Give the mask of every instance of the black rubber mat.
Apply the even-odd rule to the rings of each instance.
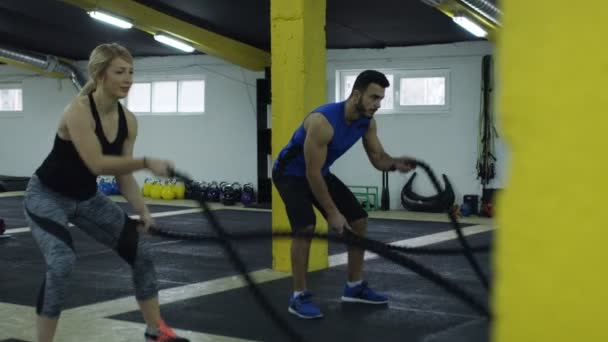
[[[72,277],[69,297],[66,302],[66,308],[70,308],[93,303],[132,295],[130,268],[111,250],[99,244],[75,227],[69,230],[73,237],[78,258]],[[218,244],[173,240],[147,236],[146,238],[153,246],[155,262],[161,288],[168,288],[220,278],[235,273]],[[0,269],[4,270],[0,287],[0,301],[31,306],[35,305],[36,295],[45,271],[45,265],[37,246],[29,233],[13,234],[13,238],[0,240]],[[386,241],[394,241],[450,229],[449,224],[411,221],[383,220],[372,219],[370,223],[369,236]],[[221,223],[229,230],[234,232],[257,231],[270,231],[271,213],[266,212],[235,210],[216,210],[216,214]],[[271,240],[236,242],[239,252],[246,261],[250,270],[270,268],[272,264]],[[201,212],[181,215],[156,218],[157,224],[171,230],[211,234],[210,226]],[[329,251],[338,252],[342,246],[332,246]]]
[[[488,320],[473,311],[467,306],[432,283],[412,272],[380,259],[366,262],[366,276],[372,287],[387,294],[391,300],[388,306],[374,306],[340,303],[340,298],[345,279],[346,267],[342,266],[310,273],[308,277],[309,287],[314,293],[313,299],[326,315],[322,320],[301,320],[287,313],[288,298],[291,293],[292,279],[287,278],[261,284],[262,289],[282,315],[309,341],[352,341],[465,342],[488,342]],[[162,309],[168,322],[175,327],[206,333],[239,338],[266,341],[283,341],[287,340],[260,308],[247,288],[240,288],[164,305]],[[481,286],[465,259],[461,256],[439,257],[416,257],[416,259],[473,294],[483,303],[488,303],[488,292]],[[492,233],[481,233],[470,238],[472,245],[490,244]],[[112,318],[142,323],[140,312],[129,312]],[[479,260],[485,272],[489,272],[489,255],[479,254]],[[455,247],[459,243],[453,241],[436,245],[440,247]]]
[[[10,197],[0,197],[0,215],[5,221],[7,229],[27,227],[23,211],[23,196],[12,196]],[[174,205],[148,205],[149,210],[153,213],[167,212],[187,209],[191,209],[190,207],[186,207]],[[133,211],[129,203],[116,202],[118,205],[129,214],[133,214]]]
[[[77,254],[77,262],[71,278],[70,296],[66,299],[66,309],[93,303],[132,295],[131,273],[130,267],[111,250],[98,243],[76,228],[71,228],[71,232]],[[233,274],[230,264],[223,254],[221,247],[215,244],[173,240],[150,236],[146,237],[153,246],[154,259],[160,287],[167,288],[215,279]],[[44,261],[30,233],[13,234],[13,238],[0,240],[0,267],[3,271],[0,283],[0,301],[17,304],[35,306],[36,297],[45,271]],[[257,242],[238,242],[237,246],[251,270],[271,267],[271,240]],[[241,222],[238,229],[270,229],[269,224],[261,218],[269,214],[251,211],[220,210],[216,212],[220,220],[228,222]],[[159,221],[180,222],[181,216],[159,218]],[[191,224],[183,224],[193,232],[202,229]],[[204,219],[198,214],[198,221],[200,226]]]

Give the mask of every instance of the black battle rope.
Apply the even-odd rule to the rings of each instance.
[[[313,233],[261,233],[257,232],[234,235],[227,233],[223,236],[228,239],[237,238],[234,240],[245,240],[261,238],[318,238],[353,246],[370,251],[394,263],[411,270],[434,283],[448,292],[454,295],[472,307],[477,312],[485,316],[490,317],[489,311],[481,304],[467,291],[447,280],[442,276],[409,258],[390,249],[389,245],[357,235],[346,229],[343,237],[336,235]],[[220,238],[205,235],[189,233],[180,233],[163,230],[157,227],[150,227],[151,233],[165,237],[192,240],[222,242]],[[416,254],[448,255],[461,254],[462,249],[428,250],[414,248]]]
[[[262,240],[276,238],[281,238],[285,239],[298,237],[311,239],[314,238],[323,239],[341,243],[347,244],[342,237],[319,233],[298,233],[297,235],[291,232],[269,232],[265,230],[241,232],[236,233],[226,232],[225,236],[229,239],[234,241],[253,240]],[[361,237],[362,241],[360,243],[364,249],[368,250],[367,246],[372,243],[382,243],[386,249],[402,253],[414,255],[428,255],[437,256],[460,255],[464,253],[463,248],[438,248],[401,246],[388,244],[365,237]],[[218,243],[221,239],[215,235],[172,231],[162,226],[156,225],[150,228],[150,233],[157,235],[175,239],[183,240]],[[490,246],[479,246],[470,248],[471,252],[476,253],[486,253],[490,251]]]
[[[401,254],[397,253],[390,249],[383,243],[358,236],[346,229],[343,239],[329,235],[323,236],[319,234],[318,238],[326,238],[333,241],[346,243],[367,249],[383,257],[407,268],[435,283],[468,304],[476,311],[490,318],[490,311],[467,292],[458,286],[452,283],[433,271]],[[231,240],[232,235],[226,232],[208,206],[205,200],[199,196],[197,200],[217,236],[218,240],[228,255],[231,261],[244,278],[257,301],[266,312],[285,333],[294,341],[304,341],[278,313],[250,276],[246,266],[232,245]],[[197,239],[197,236],[186,234],[178,234],[153,228],[153,232],[165,236]],[[172,170],[172,177],[180,178],[188,185],[194,182],[182,173]],[[428,166],[418,162],[427,172],[437,188],[439,184]],[[465,252],[471,254],[471,247],[464,240]],[[452,222],[455,226],[458,232],[460,228],[454,216]],[[474,257],[472,264],[476,265]],[[439,186],[438,191],[442,191]]]
[[[292,341],[303,342],[305,341],[287,322],[284,318],[280,316],[275,308],[271,305],[269,300],[255,283],[249,274],[247,267],[240,257],[238,253],[234,248],[226,232],[208,206],[202,196],[197,196],[197,201],[202,208],[207,217],[208,221],[220,240],[219,241],[235,267],[241,274],[247,283],[250,290],[253,294],[258,303],[274,321],[278,327],[282,329],[286,335],[288,335]],[[172,176],[182,179],[188,185],[194,183],[190,178],[172,169]]]
[[[448,215],[450,219],[451,223],[457,234],[458,239],[464,250],[464,254],[471,266],[475,272],[479,280],[487,290],[489,288],[488,281],[476,259],[473,254],[470,246],[467,241],[457,220],[456,215],[454,210],[448,210]],[[437,178],[432,170],[429,165],[421,161],[416,161],[416,165],[422,168],[427,174],[431,180],[437,192],[441,193],[442,189]]]

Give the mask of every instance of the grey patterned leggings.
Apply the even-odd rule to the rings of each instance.
[[[128,217],[120,207],[99,192],[93,197],[85,201],[77,201],[66,197],[53,191],[40,182],[37,176],[33,175],[27,187],[24,198],[24,211],[33,236],[43,255],[47,266],[46,276],[39,293],[37,305],[37,313],[42,316],[53,318],[59,317],[65,297],[70,274],[75,263],[76,256],[71,235],[68,229],[69,221],[100,243],[114,250],[131,265],[136,299],[146,300],[157,296],[158,291],[156,275],[149,248],[139,237],[134,221]]]

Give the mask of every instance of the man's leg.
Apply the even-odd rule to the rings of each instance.
[[[348,249],[348,267],[347,284],[345,284],[342,300],[348,302],[356,302],[372,304],[384,304],[388,302],[388,297],[374,292],[363,279],[362,275],[364,259],[364,250],[349,246]],[[367,213],[346,185],[339,180],[335,175],[331,174],[327,178],[328,189],[338,209],[348,221],[355,234],[365,236],[367,229]]]
[[[292,240],[291,251],[291,258],[294,292],[302,292],[307,289],[306,276],[308,268],[310,247],[311,245],[311,238],[295,238]],[[303,233],[310,233],[314,232],[314,226],[310,226],[300,231]]]
[[[361,280],[362,278],[365,251],[357,247],[352,246],[348,246],[348,271],[347,278],[349,282],[356,282]],[[349,223],[353,231],[357,235],[362,236],[366,236],[368,218],[361,218]]]
[[[292,231],[296,233],[310,233],[314,231],[316,220],[313,208],[310,190],[307,182],[304,177],[273,177],[274,183],[285,205],[286,210],[290,223]],[[288,311],[298,317],[307,319],[318,318],[323,316],[319,308],[312,303],[311,298],[311,293],[307,290],[306,276],[308,267],[311,239],[307,238],[296,238],[292,239],[291,250],[291,260],[294,292],[290,297]]]

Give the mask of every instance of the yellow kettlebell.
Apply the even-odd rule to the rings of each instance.
[[[162,192],[163,188],[159,181],[155,181],[151,188],[150,195],[150,197],[153,199],[160,199],[162,195]]]
[[[174,195],[173,189],[171,185],[167,180],[162,188],[162,198],[166,200],[173,200],[175,197],[175,193]]]
[[[183,182],[179,181],[175,184],[175,188],[176,198],[179,199],[184,199],[185,197],[185,185]]]
[[[172,190],[174,194],[174,198],[177,198],[177,180],[173,178],[173,179],[170,180],[170,184],[171,190]]]
[[[148,178],[146,178],[144,183],[142,191],[143,191],[143,196],[145,197],[149,197],[150,195],[151,190],[152,186],[151,180]]]

